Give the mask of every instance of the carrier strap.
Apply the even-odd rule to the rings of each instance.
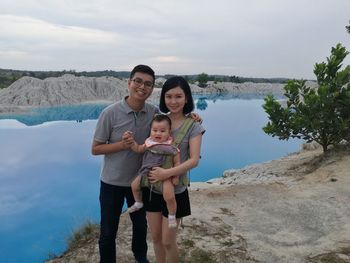
[[[175,138],[172,144],[176,147],[178,147],[183,139],[187,133],[190,127],[193,125],[194,121],[192,118],[188,117],[184,120],[184,122],[179,132]],[[165,162],[161,167],[167,169],[172,167],[173,165],[173,156],[167,156]]]

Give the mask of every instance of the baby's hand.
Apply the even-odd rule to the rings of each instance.
[[[123,133],[122,140],[125,147],[126,148],[130,148],[134,143],[135,142],[133,137],[133,133],[131,131],[127,131]]]
[[[123,137],[126,136],[132,136],[133,134],[133,132],[131,131],[125,131],[123,135]]]

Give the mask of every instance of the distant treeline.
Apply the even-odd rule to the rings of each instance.
[[[74,70],[52,71],[32,71],[20,70],[4,69],[0,69],[0,89],[5,88],[9,86],[14,82],[24,76],[28,76],[40,79],[44,79],[50,77],[57,77],[61,76],[65,74],[71,74],[77,76],[97,77],[108,76],[119,78],[128,78],[131,72],[125,71],[114,71],[110,70],[98,71],[86,71],[78,72]],[[198,81],[202,81],[227,82],[241,83],[245,82],[264,83],[286,83],[288,79],[284,78],[250,78],[234,76],[220,75],[209,75],[205,73],[200,73],[202,74],[186,75],[182,76],[187,79],[191,83]],[[166,79],[174,75],[166,74],[168,75],[159,75],[156,77],[164,77]]]
[[[246,82],[261,83],[285,83],[290,79],[286,78],[259,78],[247,77],[243,77],[232,75],[233,76],[223,75],[208,75],[205,73],[200,73],[202,74],[190,75],[183,75],[183,76],[186,80],[190,82],[194,82],[199,81],[200,83],[203,77],[204,80],[202,81],[225,82],[242,83]],[[174,75],[166,75],[162,76],[166,79]]]

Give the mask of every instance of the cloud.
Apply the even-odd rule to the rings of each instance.
[[[6,191],[1,191],[0,206],[0,216],[11,216],[16,214],[20,214],[24,213],[30,209],[34,206],[38,204],[38,200],[42,199],[43,193],[32,193],[32,194],[25,197],[22,197],[13,193],[10,193]]]
[[[28,58],[31,56],[26,52],[17,50],[13,50],[10,49],[6,50],[0,50],[0,57],[4,59],[19,59]]]
[[[65,69],[88,70],[129,70],[137,63],[149,64],[157,70],[157,74],[175,73],[186,74],[205,72],[212,74],[222,74],[263,77],[313,77],[313,66],[315,62],[324,61],[332,46],[340,41],[349,48],[350,38],[345,29],[349,19],[350,2],[346,0],[338,0],[336,5],[332,0],[312,0],[308,1],[294,0],[252,0],[248,1],[226,0],[209,1],[161,0],[148,1],[144,0],[130,1],[95,0],[83,1],[53,0],[49,1],[35,0],[15,0],[2,3],[2,14],[0,18],[0,67],[38,70]]]
[[[19,128],[17,129],[22,129],[26,127],[26,125],[16,120],[12,119],[2,119],[0,122],[0,129],[14,129]]]
[[[52,24],[45,21],[36,19],[29,17],[25,17],[6,15],[0,15],[0,22],[1,38],[4,39],[11,40],[18,44],[22,42],[26,43],[27,41],[32,42],[39,43],[41,47],[50,46],[64,46],[68,44],[71,47],[84,47],[88,46],[92,47],[96,45],[122,43],[122,38],[117,36],[117,34],[94,29],[85,28],[74,26],[67,26]]]
[[[42,70],[83,68],[82,65],[92,65],[94,60],[103,62],[100,57],[96,58],[100,52],[101,56],[106,56],[114,50],[118,50],[121,46],[125,45],[123,37],[114,32],[110,32],[96,29],[87,28],[76,26],[68,26],[49,23],[45,21],[29,17],[24,17],[9,15],[0,15],[0,67],[7,68],[14,68],[10,65],[20,64],[14,69],[33,69]]]
[[[178,57],[174,56],[159,56],[154,58],[154,61],[160,63],[175,63],[180,61],[180,59]]]
[[[92,133],[95,122],[84,122],[78,124],[88,128],[82,134],[81,130],[75,128],[77,123],[68,121],[56,122],[48,122],[40,125],[32,126],[21,125],[16,121],[0,120],[0,129],[6,126],[7,139],[1,141],[1,147],[6,150],[0,151],[0,178],[12,178],[19,174],[23,175],[30,171],[39,170],[54,164],[59,164],[65,166],[69,166],[82,161],[86,161],[86,155],[90,150],[90,141],[92,137]],[[15,147],[13,147],[13,139],[22,147],[20,151]],[[37,146],[34,149],[28,142],[28,138]],[[68,132],[71,138],[67,139],[65,135]],[[62,154],[62,152],[68,153],[70,154]]]

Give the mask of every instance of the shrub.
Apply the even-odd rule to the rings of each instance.
[[[341,70],[343,60],[350,53],[340,44],[337,45],[331,49],[331,55],[327,59],[327,63],[323,62],[315,65],[314,72],[317,78],[318,88],[307,87],[304,80],[289,80],[284,88],[286,100],[286,105],[282,106],[274,97],[270,95],[266,97],[263,107],[269,117],[269,121],[263,129],[266,134],[279,137],[279,139],[286,140],[290,138],[301,138],[309,142],[315,141],[322,145],[323,151],[326,152],[329,145],[335,145],[344,139],[348,138],[350,127],[350,66],[345,67],[345,69]]]

